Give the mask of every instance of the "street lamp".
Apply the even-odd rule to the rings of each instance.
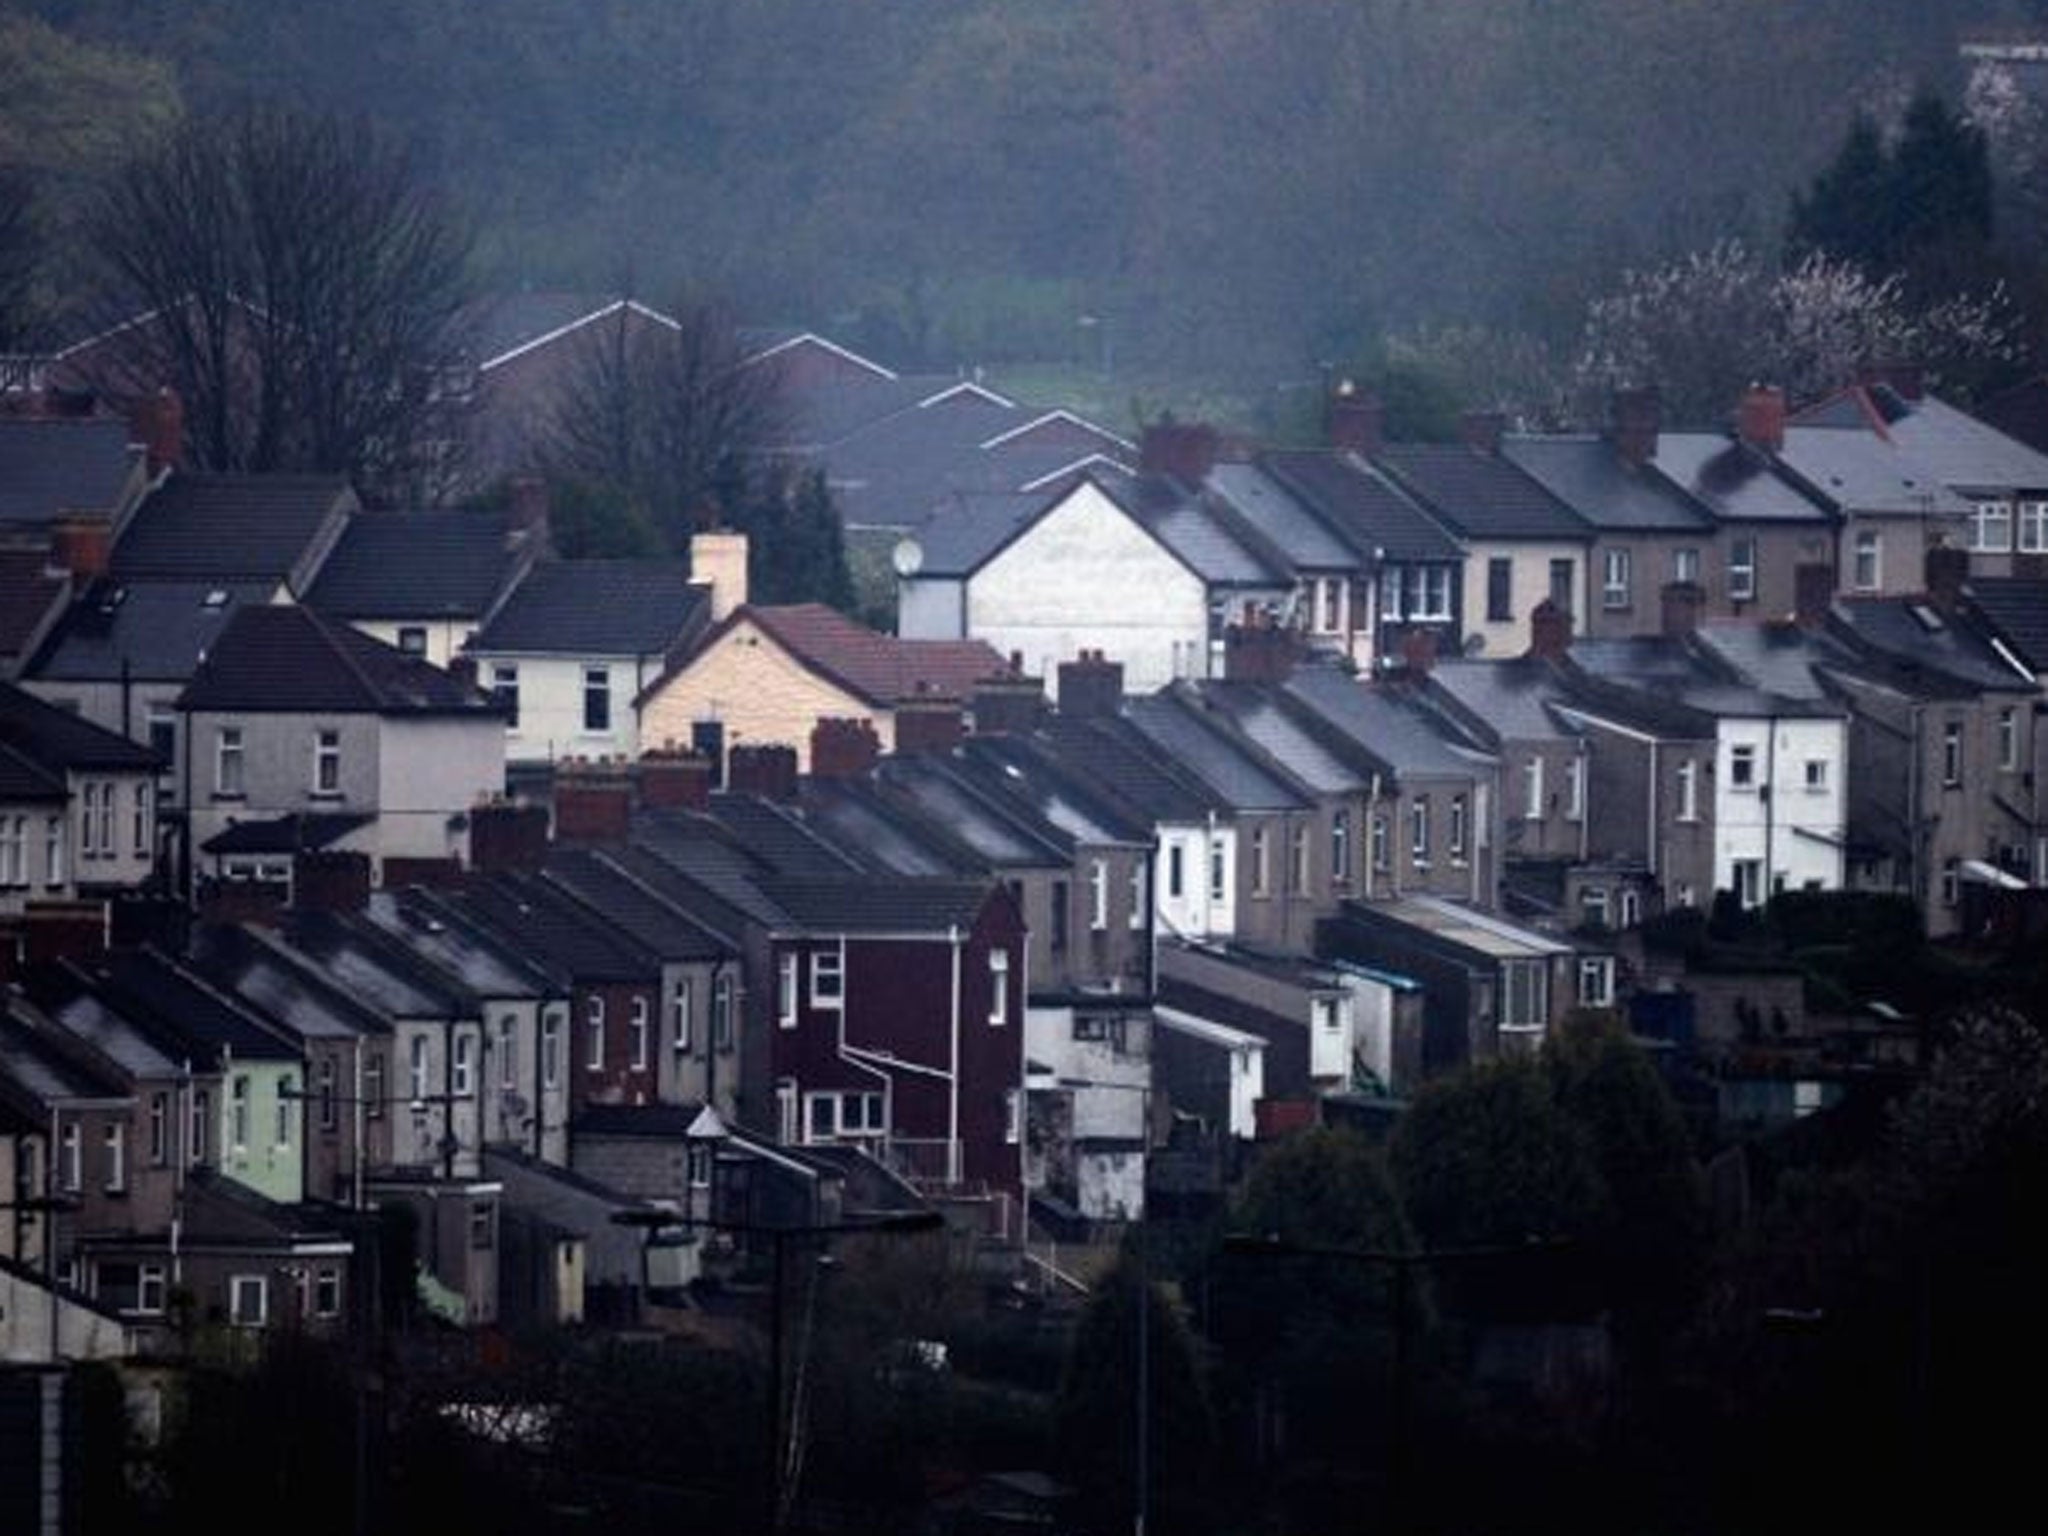
[[[675,1228],[719,1231],[746,1237],[766,1237],[772,1242],[773,1275],[770,1299],[770,1365],[764,1435],[766,1454],[762,1493],[765,1521],[763,1530],[773,1536],[782,1530],[793,1488],[784,1487],[783,1458],[787,1442],[783,1414],[784,1343],[782,1295],[785,1283],[787,1243],[793,1238],[827,1237],[854,1234],[905,1235],[942,1229],[945,1219],[935,1210],[892,1213],[863,1220],[796,1226],[754,1223],[690,1216],[651,1205],[616,1211],[611,1218],[616,1224],[651,1232]]]

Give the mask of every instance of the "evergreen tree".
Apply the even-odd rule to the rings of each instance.
[[[854,606],[854,592],[847,564],[842,527],[822,470],[808,469],[793,476],[772,479],[743,506],[735,522],[749,537],[749,593],[755,603],[822,603],[846,613]]]
[[[1877,124],[1868,114],[1858,113],[1835,159],[1817,175],[1806,192],[1795,194],[1787,238],[1788,254],[1796,257],[1816,252],[1857,263],[1871,270],[1886,267],[1894,241],[1891,189],[1892,168]]]

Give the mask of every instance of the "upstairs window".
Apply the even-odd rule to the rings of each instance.
[[[1700,551],[1693,547],[1682,547],[1672,550],[1672,580],[1677,583],[1698,584],[1701,578],[1701,566]]]
[[[586,1068],[592,1071],[602,1071],[605,1065],[606,1004],[602,996],[593,994],[587,999],[586,1026]]]
[[[1993,553],[2007,553],[2013,549],[2013,510],[2011,502],[1999,500],[1979,502],[1974,505],[1971,521],[1970,549],[1974,552]]]
[[[215,794],[224,797],[239,797],[245,794],[245,749],[242,727],[222,726],[216,730]]]
[[[1997,721],[1998,763],[2003,771],[2016,771],[2019,766],[2019,737],[2016,710],[2009,707],[2000,710]]]
[[[518,666],[500,663],[493,666],[491,691],[494,701],[504,714],[509,728],[516,729],[520,721],[520,682]]]
[[[1448,833],[1448,854],[1455,861],[1463,861],[1467,855],[1468,832],[1467,828],[1468,808],[1467,797],[1461,793],[1451,797],[1449,804]]]
[[[1875,530],[1862,530],[1855,535],[1852,553],[1851,572],[1851,584],[1857,591],[1879,591],[1882,581],[1881,538]]]
[[[844,995],[843,957],[837,949],[821,949],[811,954],[811,1001],[814,1006],[824,1008],[840,1008]]]
[[[1632,552],[1625,548],[1612,548],[1603,552],[1602,567],[1602,606],[1610,611],[1630,608],[1632,600]]]
[[[611,702],[609,668],[602,666],[587,666],[583,674],[583,727],[586,732],[607,732],[611,727]]]
[[[1505,557],[1490,557],[1487,566],[1487,621],[1492,622],[1509,622],[1513,619],[1512,604],[1512,561]]]
[[[1731,540],[1728,547],[1727,564],[1728,595],[1731,601],[1750,601],[1756,597],[1757,549],[1755,539],[1747,537],[1739,537]]]
[[[1677,766],[1677,798],[1676,819],[1682,822],[1696,821],[1698,817],[1698,763],[1688,758]]]
[[[712,995],[713,1041],[715,1049],[726,1050],[732,1047],[734,1036],[734,985],[731,975],[722,973],[715,979]]]
[[[1341,885],[1349,881],[1351,875],[1350,862],[1350,831],[1348,810],[1340,809],[1333,813],[1330,832],[1330,857],[1332,883]]]
[[[1942,743],[1942,782],[1945,787],[1958,787],[1962,782],[1964,767],[1963,725],[1955,720],[1944,724]]]
[[[1524,818],[1533,820],[1541,819],[1544,814],[1544,762],[1541,756],[1532,756],[1525,761],[1523,773],[1524,803]]]
[[[1430,805],[1427,797],[1417,797],[1410,805],[1411,841],[1411,860],[1416,868],[1426,868],[1430,861]]]
[[[314,745],[312,790],[315,795],[327,797],[338,796],[341,790],[341,744],[340,731],[333,729],[321,729],[316,732]]]
[[[2022,553],[2048,553],[2048,500],[2028,500],[2019,502],[2017,512],[2017,547]]]
[[[989,952],[988,965],[991,990],[990,996],[989,1023],[995,1026],[1007,1025],[1009,1014],[1009,989],[1010,957],[1007,950],[993,949]]]
[[[1091,861],[1089,878],[1090,892],[1090,928],[1099,931],[1108,928],[1109,891],[1107,861],[1098,858]]]
[[[1756,747],[1750,744],[1737,744],[1730,747],[1730,787],[1739,790],[1753,789],[1756,785]]]
[[[405,654],[415,656],[425,656],[427,648],[427,632],[424,626],[409,626],[400,626],[398,633],[398,649]]]

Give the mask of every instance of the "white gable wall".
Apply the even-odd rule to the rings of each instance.
[[[1181,675],[1207,675],[1209,607],[1203,582],[1095,487],[1084,483],[978,571],[967,586],[966,633],[1006,655],[1021,651],[1026,671],[1053,678],[1058,663],[1091,648],[1124,665],[1126,690],[1149,693]]]

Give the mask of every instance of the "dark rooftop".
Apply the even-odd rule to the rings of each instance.
[[[103,579],[90,585],[74,599],[39,647],[26,675],[50,682],[89,681],[186,682],[221,635],[230,616],[241,606],[267,604],[272,583],[158,582],[123,583]]]
[[[1350,455],[1327,450],[1267,453],[1257,461],[1260,467],[1367,561],[1379,557],[1398,563],[1456,560],[1462,552],[1453,534],[1366,464]]]
[[[1456,531],[1471,539],[1587,539],[1591,533],[1586,523],[1508,459],[1459,444],[1406,444],[1387,446],[1374,455],[1374,465],[1388,471],[1435,515]]]
[[[0,417],[0,525],[41,524],[68,513],[114,513],[134,467],[126,422],[106,417]]]
[[[437,511],[360,513],[353,517],[305,597],[309,604],[350,619],[481,618],[506,583],[517,555],[507,547],[505,515],[500,511]]]
[[[707,612],[705,589],[690,584],[686,561],[666,559],[609,559],[548,562],[533,567],[468,646],[475,652],[566,654],[585,656],[644,656],[666,653],[687,637]]]
[[[341,506],[354,504],[346,480],[334,475],[211,475],[176,473],[142,501],[114,547],[111,570],[120,580],[156,579],[285,581],[318,545]]]
[[[345,623],[292,604],[238,609],[180,698],[181,709],[398,714],[491,714],[498,707],[481,692],[423,660],[361,634]]]

